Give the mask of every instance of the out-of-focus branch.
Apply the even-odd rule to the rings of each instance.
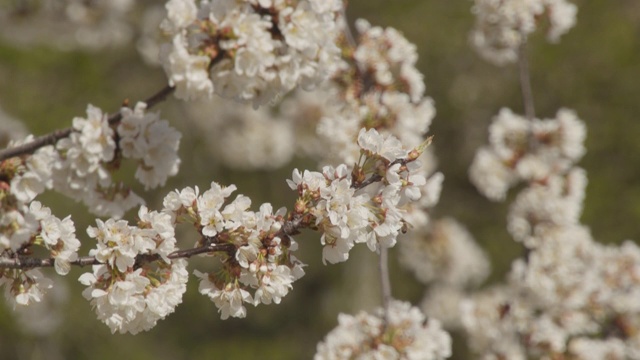
[[[530,78],[530,74],[528,61],[526,47],[526,39],[518,49],[518,64],[520,84],[524,108],[526,118],[531,122],[535,117],[535,107]]]
[[[384,318],[388,323],[388,311],[390,302],[392,298],[391,290],[391,286],[389,274],[388,263],[388,248],[382,247],[380,248],[379,263],[379,269],[381,290],[382,302],[383,307],[384,311]]]
[[[69,136],[73,130],[72,128],[67,128],[62,130],[57,130],[51,133],[39,137],[28,143],[12,148],[5,149],[0,151],[0,162],[10,158],[27,154],[31,154],[42,147],[55,144],[60,140]],[[147,108],[151,108],[160,102],[166,99],[167,96],[173,92],[175,88],[172,86],[168,85],[144,101],[147,105]],[[108,117],[109,124],[114,124],[121,120],[122,116],[120,111],[118,111]]]

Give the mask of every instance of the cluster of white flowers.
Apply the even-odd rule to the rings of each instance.
[[[300,0],[291,1],[227,0],[217,1],[171,0],[166,4],[167,16],[161,27],[170,38],[170,42],[162,45],[160,57],[171,84],[176,87],[176,96],[183,99],[209,98],[213,93],[242,102],[251,102],[255,107],[268,103],[299,85],[309,90],[324,80],[333,70],[339,58],[339,50],[334,41],[339,31],[337,19],[342,7],[342,1]]]
[[[292,283],[304,275],[303,264],[291,253],[297,249],[297,243],[287,234],[283,232],[285,209],[283,208],[274,213],[271,205],[267,203],[261,205],[259,212],[248,211],[251,202],[248,197],[240,195],[225,205],[227,198],[237,189],[234,185],[223,187],[212,181],[211,188],[200,195],[198,188],[188,188],[170,193],[164,200],[164,211],[172,217],[174,221],[191,223],[199,229],[203,237],[199,245],[204,246],[212,244],[231,247],[231,249],[216,255],[222,263],[222,269],[209,273],[196,270],[196,274],[200,279],[199,291],[210,298],[220,310],[222,319],[246,316],[245,302],[253,305],[279,303],[292,287]],[[248,291],[253,289],[253,294]]]
[[[108,215],[121,217],[126,210],[143,203],[142,199],[135,194],[112,183],[111,177],[107,165],[115,159],[117,145],[114,138],[115,133],[108,121],[108,114],[102,112],[99,108],[89,105],[87,109],[87,119],[78,117],[73,119],[73,130],[69,137],[58,141],[56,148],[60,155],[60,159],[54,163],[53,180],[53,185],[56,190],[72,198],[79,199],[93,212],[99,215]]]
[[[212,150],[227,166],[244,169],[258,169],[279,167],[289,161],[295,152],[319,159],[322,164],[349,163],[357,162],[360,150],[354,142],[361,127],[374,128],[383,134],[393,134],[408,146],[417,146],[423,141],[435,112],[433,100],[424,96],[424,85],[421,75],[416,68],[417,54],[415,45],[411,44],[397,31],[391,28],[372,27],[365,20],[358,20],[357,26],[360,33],[358,45],[352,49],[350,44],[342,43],[345,58],[332,76],[333,81],[325,84],[312,92],[296,91],[283,101],[276,114],[263,108],[253,112],[245,108],[217,102],[196,102],[188,110],[197,125],[220,134],[221,141],[210,142]],[[432,172],[431,151],[426,151],[423,160],[425,174]]]
[[[461,302],[461,319],[468,334],[470,347],[477,353],[487,358],[504,358],[515,359],[564,357],[582,359],[636,359],[640,354],[640,337],[636,330],[640,324],[640,310],[637,299],[640,294],[640,282],[638,278],[638,265],[640,261],[640,248],[632,242],[626,242],[620,247],[601,245],[593,241],[587,229],[582,226],[575,225],[571,227],[558,227],[541,238],[544,243],[529,254],[527,261],[519,260],[514,263],[508,285],[491,288]]]
[[[360,19],[355,23],[358,31],[357,45],[352,49],[350,44],[342,45],[348,49],[343,52],[353,55],[346,57],[343,64],[333,76],[334,87],[327,90],[331,97],[326,103],[323,116],[317,126],[317,134],[328,144],[329,154],[323,149],[325,160],[349,163],[356,162],[360,151],[354,144],[353,140],[361,128],[374,128],[381,132],[393,134],[408,146],[416,146],[422,142],[435,114],[433,99],[424,96],[425,87],[422,74],[416,69],[417,55],[416,47],[405,39],[396,29],[372,26],[365,20]]]
[[[528,248],[538,248],[539,237],[549,228],[570,226],[578,222],[582,208],[587,179],[585,171],[579,168],[574,168],[565,175],[549,177],[545,184],[534,183],[519,193],[509,211],[507,228],[515,240],[521,242]]]
[[[410,151],[404,150],[399,140],[392,136],[383,136],[374,129],[366,130],[362,128],[357,139],[362,153],[360,161],[353,170],[342,164],[337,167],[325,166],[322,173],[309,171],[300,172],[296,169],[293,173],[292,180],[287,180],[291,188],[298,191],[299,196],[295,208],[295,213],[322,233],[323,261],[333,263],[346,261],[353,246],[357,243],[366,243],[372,251],[378,251],[380,247],[394,247],[398,236],[406,225],[403,217],[406,205],[421,198],[421,186],[427,182],[424,176],[416,171],[420,165],[416,160],[425,147],[419,147]]]
[[[339,325],[328,334],[323,342],[319,343],[314,359],[319,360],[358,359],[396,359],[429,360],[445,359],[451,356],[451,338],[448,333],[442,330],[439,322],[433,318],[426,319],[419,309],[405,302],[393,301],[387,310],[386,319],[384,309],[377,309],[374,314],[362,312],[355,316],[344,314],[340,314],[338,318]]]
[[[557,42],[560,36],[564,34],[575,25],[576,19],[577,7],[566,0],[475,0],[472,11],[476,17],[476,24],[470,38],[472,44],[484,58],[498,65],[515,62],[518,58],[518,48],[526,42],[528,36],[539,27],[539,22],[543,19],[548,20],[549,26],[547,37],[550,42]]]
[[[479,149],[469,171],[471,180],[481,193],[492,200],[504,200],[507,190],[519,181],[546,183],[552,175],[566,173],[584,154],[585,150],[583,144],[586,134],[586,129],[584,124],[571,109],[559,109],[555,119],[535,120],[529,121],[525,118],[514,113],[505,107],[494,119],[489,131],[490,145]]]
[[[164,185],[168,177],[176,175],[179,168],[180,160],[177,154],[180,142],[181,134],[169,125],[168,121],[160,120],[159,113],[145,113],[146,104],[140,101],[133,110],[125,107],[121,109],[122,118],[117,129],[119,137],[119,146],[125,158],[135,159],[139,161],[139,165],[134,176],[148,189]]]
[[[52,188],[71,198],[81,201],[95,214],[120,217],[128,210],[144,202],[140,197],[119,183],[112,183],[111,171],[119,166],[120,156],[140,161],[135,177],[147,188],[163,185],[167,177],[176,174],[180,162],[177,152],[181,135],[164,120],[160,120],[159,115],[151,113],[145,114],[145,103],[139,103],[134,110],[123,108],[121,121],[115,132],[109,123],[108,115],[103,113],[100,109],[89,105],[87,111],[87,118],[74,117],[72,131],[68,137],[60,140],[55,146],[40,147],[33,155],[13,158],[6,160],[7,168],[11,168],[11,194],[21,202],[27,203],[48,188]],[[13,143],[9,147],[18,146],[34,139],[31,135],[23,140]]]
[[[2,269],[0,272],[0,286],[4,286],[5,290],[5,297],[8,303],[13,305],[14,309],[17,305],[24,306],[42,301],[47,290],[52,287],[52,280],[45,277],[40,270],[36,269],[27,270],[13,269]]]
[[[28,206],[15,198],[5,191],[0,190],[0,258],[20,258],[38,246],[45,248],[53,259],[56,272],[60,275],[68,274],[71,262],[77,259],[80,243],[75,234],[75,226],[69,216],[62,220],[51,214],[50,209],[35,201]],[[5,269],[0,272],[0,285],[4,285],[7,298],[14,304],[25,305],[41,301],[43,293],[50,287],[50,280],[45,278],[38,270],[10,269]]]
[[[11,179],[10,184],[11,194],[20,202],[25,204],[32,200],[46,189],[53,185],[52,174],[54,164],[59,159],[58,155],[50,145],[39,149],[31,156],[20,158],[14,158],[6,160],[3,164],[5,173]],[[21,140],[9,143],[9,148],[16,147],[29,142],[35,138],[31,135]]]
[[[19,306],[15,307],[14,311],[16,323],[23,332],[43,338],[51,336],[65,323],[66,317],[65,305],[67,304],[70,290],[66,281],[62,278],[52,278],[51,288],[47,292],[40,302],[35,302],[26,306]]]
[[[54,260],[55,270],[60,275],[65,275],[69,272],[70,262],[76,260],[80,243],[75,235],[75,227],[70,217],[60,219],[53,215],[49,209],[33,199],[51,183],[52,162],[55,157],[51,147],[46,147],[39,150],[36,155],[23,158],[13,158],[0,162],[0,258],[11,259],[20,259],[39,247],[45,248]],[[43,296],[52,285],[51,280],[44,277],[38,269],[2,269],[0,273],[0,286],[5,286],[5,295],[10,304],[23,306],[42,301]],[[34,136],[28,136],[22,140],[16,142],[15,137],[24,137],[25,127],[17,126],[13,119],[0,111],[0,141],[8,141],[8,147],[18,146],[32,140]]]
[[[37,201],[33,201],[29,207],[29,212],[37,222],[39,232],[38,237],[42,239],[42,245],[48,249],[55,260],[54,266],[57,273],[61,275],[66,275],[70,270],[70,262],[77,260],[77,252],[80,246],[80,242],[75,235],[75,226],[69,215],[62,220],[51,214],[51,210]],[[16,251],[16,247],[12,247],[12,251]]]
[[[78,0],[36,0],[34,1],[3,1],[0,5],[0,34],[3,40],[22,45],[27,44],[40,44],[53,45],[62,50],[78,48],[93,50],[97,50],[107,47],[118,46],[128,43],[133,35],[133,30],[129,15],[134,10],[135,0],[94,0],[90,1]]]
[[[588,228],[579,223],[587,180],[585,171],[574,165],[584,154],[585,127],[572,111],[561,109],[555,119],[529,121],[503,108],[489,129],[490,146],[480,149],[470,170],[471,178],[480,191],[492,200],[503,200],[507,190],[521,180],[527,185],[517,196],[509,211],[507,228],[515,240],[522,243],[526,249],[524,257],[513,262],[507,283],[475,294],[464,300],[456,298],[462,309],[460,321],[467,332],[471,349],[483,358],[525,359],[529,358],[626,359],[640,358],[640,307],[637,300],[640,295],[640,248],[632,242],[626,242],[621,247],[601,245],[593,240]]]
[[[82,294],[93,306],[99,319],[109,326],[112,332],[129,333],[135,334],[153,327],[161,319],[172,313],[177,305],[181,303],[188,278],[186,267],[187,262],[183,259],[172,260],[167,256],[176,249],[176,240],[174,234],[174,225],[169,214],[149,211],[143,205],[138,212],[139,219],[138,226],[130,226],[126,221],[110,219],[105,222],[96,219],[97,227],[88,227],[88,235],[97,240],[97,247],[89,252],[101,264],[93,266],[93,271],[82,275],[79,280],[86,288]]]

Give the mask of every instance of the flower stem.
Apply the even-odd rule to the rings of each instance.
[[[380,251],[379,260],[379,270],[381,289],[382,303],[384,311],[384,318],[388,323],[388,314],[389,304],[392,298],[391,291],[391,286],[389,274],[388,263],[388,248],[381,247]]]
[[[520,45],[518,52],[518,63],[520,83],[521,90],[526,118],[531,122],[535,117],[535,107],[530,78],[530,74],[526,48],[526,41]]]

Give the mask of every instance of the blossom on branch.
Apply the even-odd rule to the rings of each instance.
[[[253,305],[279,303],[292,287],[292,283],[304,275],[303,264],[291,253],[297,249],[297,244],[283,229],[286,211],[283,207],[274,213],[271,205],[267,203],[261,205],[258,213],[248,210],[251,204],[249,197],[238,195],[232,202],[227,200],[236,189],[234,185],[224,187],[212,181],[211,188],[201,194],[198,188],[188,188],[170,193],[164,200],[164,211],[173,221],[193,224],[203,236],[197,246],[211,246],[226,249],[214,253],[214,262],[222,266],[220,270],[213,272],[194,271],[200,280],[199,291],[210,298],[220,310],[222,319],[246,316],[245,302]]]
[[[183,99],[210,98],[213,93],[242,102],[251,103],[256,107],[270,102],[299,85],[310,90],[324,80],[336,65],[339,58],[339,50],[334,41],[338,33],[337,17],[342,8],[342,2],[338,0],[322,1],[318,0],[274,1],[242,0],[203,1],[187,0],[171,0],[166,4],[167,16],[161,26],[171,40],[161,47],[160,58],[171,85],[176,87],[176,96]]]
[[[180,161],[177,154],[181,135],[156,113],[145,113],[146,103],[138,103],[134,109],[122,108],[120,114],[121,118],[118,127],[111,124],[109,115],[90,104],[87,109],[87,118],[77,117],[73,119],[73,126],[68,135],[57,142],[55,146],[42,146],[31,155],[25,155],[9,158],[1,163],[0,170],[9,181],[9,193],[22,203],[28,203],[47,189],[53,189],[86,205],[91,213],[120,217],[131,208],[143,203],[142,199],[121,183],[114,183],[112,173],[119,168],[122,157],[138,160],[139,164],[135,176],[147,189],[163,185],[168,177],[177,174]],[[28,136],[25,140],[9,143],[10,148],[31,142],[34,137]]]
[[[394,246],[397,238],[407,224],[403,218],[407,205],[421,197],[420,187],[426,183],[424,176],[415,170],[420,168],[417,159],[424,150],[422,146],[410,151],[403,148],[399,140],[392,136],[383,136],[373,129],[367,130],[361,129],[358,142],[361,149],[361,159],[352,170],[342,163],[339,167],[324,166],[322,173],[316,172],[294,170],[291,180],[287,180],[291,189],[297,191],[299,195],[295,209],[295,214],[303,219],[304,223],[318,229],[322,234],[321,241],[324,246],[323,253],[323,261],[333,263],[346,261],[350,250],[356,243],[366,243],[372,251]]]
[[[138,213],[139,219],[138,226],[131,226],[122,220],[97,221],[97,227],[89,227],[88,232],[89,236],[97,240],[97,247],[91,250],[89,254],[102,264],[93,266],[93,271],[82,275],[79,280],[86,288],[82,295],[90,301],[99,319],[109,326],[112,332],[129,333],[135,334],[152,328],[157,322],[173,312],[176,306],[182,302],[182,296],[186,290],[188,275],[185,259],[170,260],[167,256],[176,249],[173,224],[168,213],[150,212],[143,206]]]
[[[124,158],[136,159],[140,162],[134,176],[148,189],[164,185],[168,177],[176,175],[179,169],[180,161],[177,153],[179,146],[181,135],[177,130],[169,125],[168,121],[160,119],[159,113],[151,113],[145,112],[147,105],[142,102],[138,102],[133,110],[127,107],[121,108],[122,119],[117,127],[117,131],[120,138],[119,143]]]
[[[576,24],[577,7],[566,0],[474,0],[472,11],[476,17],[475,27],[470,37],[471,43],[485,59],[498,65],[515,62],[518,58],[518,48],[526,43],[527,37],[539,27],[542,20],[547,20],[548,24],[547,39],[552,42],[557,42],[560,36],[567,32]]]
[[[396,359],[429,360],[445,359],[451,356],[451,337],[441,327],[440,323],[434,319],[426,319],[419,309],[405,302],[391,301],[386,318],[384,309],[378,309],[372,314],[361,312],[354,316],[346,314],[340,314],[338,318],[338,326],[331,331],[317,346],[317,350],[314,359],[318,360],[359,359]]]
[[[583,121],[578,118],[574,111],[565,108],[558,110],[555,119],[534,119],[532,122],[504,107],[494,119],[489,129],[489,145],[479,149],[469,170],[470,180],[482,194],[494,201],[504,200],[507,191],[519,181],[546,184],[553,176],[566,174],[585,153],[583,142],[586,136],[586,129]]]

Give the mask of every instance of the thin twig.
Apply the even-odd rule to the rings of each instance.
[[[371,184],[381,181],[383,178],[383,176],[379,174],[373,174],[372,176],[360,183],[358,183],[354,182],[352,186],[355,190],[361,189]],[[397,159],[392,162],[391,161],[387,167],[389,168],[394,165],[397,164],[405,165],[412,160],[406,159]]]
[[[535,117],[535,107],[530,78],[530,74],[528,61],[526,47],[526,39],[518,49],[518,63],[520,84],[526,118],[531,122]]]
[[[39,137],[28,143],[12,148],[5,149],[0,151],[0,162],[10,158],[27,154],[31,154],[42,147],[55,144],[60,140],[69,136],[73,130],[73,128],[65,128],[67,129],[57,130],[51,133]],[[165,100],[167,96],[173,92],[175,88],[172,86],[168,85],[144,101],[147,105],[147,108],[151,108],[161,101]],[[121,120],[122,116],[121,111],[119,110],[108,117],[109,124],[114,124]]]
[[[19,269],[28,269],[48,267],[53,267],[55,263],[55,258],[34,258],[26,256],[19,256],[11,258],[0,257],[0,268]],[[235,250],[235,245],[226,243],[227,244],[210,244],[203,246],[190,249],[178,250],[173,252],[168,255],[168,259],[189,258],[199,254],[223,251]],[[102,263],[93,256],[85,256],[69,263],[72,265],[82,267],[89,265],[97,265]],[[137,256],[136,263],[155,261],[161,258],[159,254],[148,255],[145,254]]]
[[[357,43],[350,28],[347,17],[346,12],[346,8],[347,6],[346,1],[343,7],[342,6],[341,15],[343,21],[345,37],[347,41],[353,48],[357,48]]]
[[[388,312],[391,299],[392,299],[391,288],[388,265],[388,248],[382,247],[380,248],[379,263],[379,270],[381,290],[382,302],[384,313],[385,321],[388,322]]]
[[[35,258],[23,255],[19,255],[12,257],[0,257],[0,269],[28,269],[48,267],[53,267],[55,263],[55,258]],[[170,259],[189,258],[197,255],[216,252],[228,252],[232,253],[237,249],[236,245],[228,243],[217,243],[208,241],[204,245],[194,248],[177,250],[166,256]],[[297,233],[304,224],[301,217],[295,217],[291,220],[285,222],[276,236],[289,236]],[[82,267],[89,265],[97,265],[102,263],[92,256],[85,256],[70,262],[71,265]],[[137,266],[146,263],[162,259],[159,254],[139,254],[136,259]]]

